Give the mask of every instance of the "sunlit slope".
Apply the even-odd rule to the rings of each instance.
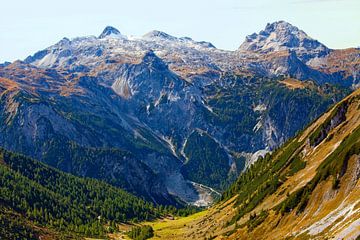
[[[223,196],[221,202],[205,212],[204,216],[198,215],[183,224],[182,228],[172,232],[173,236],[161,235],[166,228],[155,229],[163,238],[174,239],[283,239],[322,239],[335,237],[335,239],[355,239],[360,233],[360,128],[360,90],[357,90],[340,102],[291,140],[286,143],[272,154],[260,159],[245,172],[238,179]],[[178,226],[179,220],[173,220],[172,224]]]

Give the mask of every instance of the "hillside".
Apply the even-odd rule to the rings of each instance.
[[[0,234],[0,239],[40,239],[52,239],[64,237],[75,238],[82,236],[104,236],[108,233],[117,231],[116,225],[120,223],[130,223],[158,218],[163,215],[173,213],[179,213],[186,214],[186,209],[179,212],[172,207],[156,206],[108,184],[94,179],[76,177],[60,171],[27,157],[0,149],[0,223],[1,227]]]
[[[337,104],[302,131],[271,154],[268,154],[251,165],[223,195],[221,201],[205,212],[186,218],[173,221],[169,220],[151,223],[155,230],[155,239],[293,239],[356,239],[360,234],[360,97],[360,90],[357,90]]]

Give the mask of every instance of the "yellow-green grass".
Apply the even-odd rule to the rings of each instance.
[[[195,221],[200,219],[204,216],[205,216],[208,210],[206,210],[186,217],[181,217],[173,219],[175,220],[167,219],[163,219],[152,222],[146,222],[142,224],[145,225],[150,225],[154,230],[154,237],[151,239],[182,239],[183,234],[185,234],[187,229],[186,228],[187,225]]]

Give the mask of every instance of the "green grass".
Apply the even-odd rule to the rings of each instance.
[[[137,226],[132,228],[127,234],[131,239],[138,240],[145,240],[154,236],[154,231],[152,227],[147,225],[142,225],[144,226]]]
[[[303,141],[298,142],[298,138],[294,138],[285,143],[283,147],[275,151],[272,155],[268,154],[263,158],[258,159],[253,165],[244,172],[228,191],[223,194],[222,200],[228,199],[235,194],[238,194],[235,206],[237,207],[237,214],[227,223],[230,225],[236,222],[247,213],[251,211],[263,201],[268,196],[274,193],[282,184],[287,175],[292,174],[299,170],[303,167],[298,155],[301,150],[300,146],[303,144]],[[290,170],[286,169],[290,164]]]
[[[202,218],[206,215],[208,211],[207,210],[185,217],[180,217],[173,220],[168,219],[158,220],[151,222],[146,222],[143,224],[151,226],[154,230],[155,239],[170,239],[175,236],[178,236],[183,234],[185,230],[184,227],[185,226],[197,220]]]

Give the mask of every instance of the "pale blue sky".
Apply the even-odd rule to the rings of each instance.
[[[151,30],[161,30],[176,36],[188,36],[196,40],[203,40],[212,42],[217,48],[235,50],[243,41],[246,35],[262,30],[269,21],[285,20],[302,29],[314,38],[332,48],[360,47],[360,0],[175,0],[103,0],[99,1],[89,0],[61,0],[57,1],[45,0],[15,0],[7,1],[3,0],[0,6],[0,62],[21,59],[55,43],[64,37],[74,38],[73,37],[89,35],[99,35],[106,25],[114,26],[127,35],[142,35]]]

